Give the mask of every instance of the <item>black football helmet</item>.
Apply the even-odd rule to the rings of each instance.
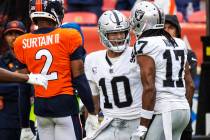
[[[32,21],[36,24],[38,18],[45,18],[49,19],[53,21],[58,25],[60,25],[62,22],[64,15],[63,0],[31,0],[30,3],[30,9],[29,14]]]

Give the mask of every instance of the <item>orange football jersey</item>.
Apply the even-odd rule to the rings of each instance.
[[[33,73],[41,73],[47,76],[48,80],[48,86],[47,90],[40,86],[35,86],[35,97],[42,97],[46,98],[62,94],[68,94],[73,95],[73,89],[71,79],[71,75],[70,56],[74,51],[82,45],[82,38],[79,32],[74,29],[70,29],[58,28],[48,33],[42,34],[35,34],[31,33],[23,35],[17,38],[14,44],[14,50],[17,58],[21,63],[26,64],[29,71]]]

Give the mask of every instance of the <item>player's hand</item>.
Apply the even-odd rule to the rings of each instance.
[[[148,130],[145,126],[139,125],[136,131],[132,134],[131,139],[132,140],[144,140],[144,139],[146,135],[147,130]]]
[[[37,85],[43,86],[46,90],[47,89],[48,83],[48,81],[46,77],[40,74],[36,74],[30,73],[28,76],[29,78],[27,82],[27,83]]]
[[[96,115],[88,114],[88,116],[86,120],[85,125],[86,135],[88,136],[93,135],[91,134],[95,132],[93,131],[96,131],[99,127],[98,116]]]
[[[20,140],[36,140],[36,136],[32,133],[31,128],[22,128],[21,131],[21,135]]]

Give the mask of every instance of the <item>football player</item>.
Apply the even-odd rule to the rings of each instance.
[[[84,48],[82,45],[82,38],[80,33],[78,30],[71,28],[59,28],[64,15],[63,0],[30,0],[30,17],[34,24],[38,26],[38,29],[28,34],[26,34],[17,38],[14,44],[14,48],[16,56],[19,61],[27,66],[29,72],[45,74],[49,82],[47,91],[42,88],[35,86],[35,94],[34,111],[37,117],[38,132],[41,140],[51,139],[52,140],[78,140],[82,139],[82,131],[79,116],[79,110],[76,96],[73,90],[77,90],[81,99],[89,112],[89,113],[94,114],[94,106],[89,85],[83,70],[83,58],[85,54]]]
[[[98,118],[95,116],[89,114],[86,121],[86,125],[87,139],[104,140],[115,140],[117,139],[122,140],[126,140],[130,139],[131,135],[136,129],[138,125],[140,120],[141,98],[142,89],[139,72],[139,67],[136,62],[130,62],[132,52],[132,48],[129,47],[130,39],[129,33],[130,29],[130,25],[129,21],[123,14],[116,10],[104,12],[99,19],[98,24],[99,31],[100,37],[102,43],[106,48],[106,50],[97,51],[90,54],[86,56],[85,63],[85,71],[89,83],[91,88],[96,107],[97,112],[99,111],[99,107],[96,105],[100,104],[100,108],[104,116],[104,119],[98,129],[97,122]]]
[[[166,15],[165,20],[165,24],[164,29],[173,37],[181,38],[181,29],[178,19],[176,15]],[[197,58],[195,54],[192,50],[188,48],[187,60],[189,64],[190,73],[191,73],[192,78],[193,80],[196,75],[197,62]],[[181,137],[181,140],[191,140],[192,138],[192,124],[191,119],[188,125],[184,130]],[[192,106],[192,102],[193,101],[189,102],[191,108]],[[189,95],[192,96],[193,98],[193,95]]]
[[[139,65],[141,70],[140,72],[143,89],[142,102],[141,119],[139,127],[133,135],[132,140],[142,139],[151,140],[180,140],[182,132],[187,125],[190,119],[190,108],[186,97],[190,97],[190,96],[194,90],[194,86],[190,74],[187,58],[187,48],[184,42],[180,39],[172,37],[169,33],[164,30],[164,13],[155,5],[146,1],[135,3],[131,13],[131,25],[138,39],[135,44],[134,49],[134,53],[136,60]],[[188,98],[189,102],[192,99]],[[151,121],[152,117],[154,121]]]

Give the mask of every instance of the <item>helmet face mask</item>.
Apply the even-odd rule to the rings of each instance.
[[[130,23],[131,21],[131,26],[136,36],[139,36],[144,32],[151,29],[163,29],[164,27],[165,17],[163,11],[156,6],[155,4],[145,1],[140,1],[142,2],[137,2],[132,9],[131,14]]]
[[[32,21],[36,24],[37,24],[37,20],[40,18],[45,18],[54,22],[58,25],[60,25],[64,16],[63,0],[31,0],[30,5],[30,9],[29,14]]]
[[[118,47],[116,46],[124,45],[124,43],[126,39],[127,33],[125,32],[117,32],[115,33],[109,33],[107,34],[107,38],[108,38],[112,45]]]
[[[103,13],[98,22],[99,32],[100,38],[103,45],[108,49],[114,52],[122,52],[129,46],[130,40],[129,32],[130,28],[130,25],[129,21],[123,14],[116,10],[112,10],[114,11],[107,11]]]

